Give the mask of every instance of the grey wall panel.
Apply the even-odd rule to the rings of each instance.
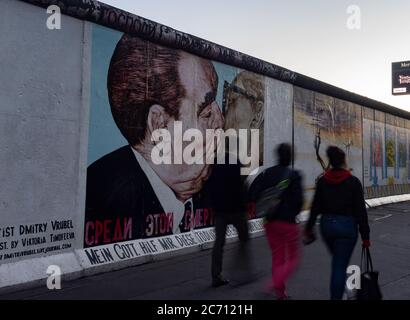
[[[80,135],[84,113],[83,96],[83,28],[84,22],[67,16],[62,17],[62,30],[47,30],[46,25],[46,10],[17,1],[4,0],[0,2],[0,72],[0,177],[2,184],[0,191],[0,229],[15,227],[13,236],[2,236],[0,242],[7,242],[7,249],[0,251],[0,255],[27,250],[35,250],[56,245],[68,244],[72,248],[82,245],[82,218],[77,199],[80,186],[79,171],[80,162],[79,155]],[[51,243],[49,235],[65,232],[75,233],[75,239]],[[52,230],[51,221],[71,220],[73,227],[60,230]],[[47,223],[46,230],[38,229],[33,232],[20,234],[20,227]],[[47,243],[23,246],[23,238],[45,238]],[[18,246],[11,250],[11,240],[18,240]],[[0,263],[11,261],[3,259]]]

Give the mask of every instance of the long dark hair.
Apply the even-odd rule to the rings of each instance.
[[[326,151],[327,156],[329,160],[330,165],[334,168],[342,168],[345,166],[346,162],[346,156],[345,152],[341,149],[335,146],[329,146]]]

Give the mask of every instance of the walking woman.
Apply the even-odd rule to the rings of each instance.
[[[251,187],[251,193],[255,199],[264,189],[284,183],[287,185],[282,192],[276,211],[265,217],[265,229],[272,256],[272,280],[267,289],[269,292],[273,290],[278,300],[285,300],[289,299],[286,290],[286,282],[299,265],[301,258],[301,233],[295,217],[300,213],[303,203],[303,195],[302,178],[298,171],[294,170],[289,167],[292,159],[292,149],[290,145],[286,143],[282,143],[276,149],[278,160],[278,164],[267,169],[257,177]]]
[[[326,171],[324,175],[318,180],[312,206],[309,220],[305,228],[305,242],[308,243],[315,238],[314,231],[314,226],[318,215],[321,215],[320,228],[323,239],[332,256],[332,261],[330,291],[332,300],[341,300],[344,292],[346,279],[346,271],[355,246],[357,241],[359,230],[362,240],[362,247],[370,247],[369,235],[370,231],[368,223],[368,218],[363,193],[361,182],[358,178],[352,175],[350,171],[346,169],[346,159],[344,151],[335,146],[328,146],[327,153],[331,169]]]

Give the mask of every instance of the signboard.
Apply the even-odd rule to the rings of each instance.
[[[410,94],[410,61],[406,61],[402,62],[398,62],[392,63],[392,94],[395,95],[403,95]]]

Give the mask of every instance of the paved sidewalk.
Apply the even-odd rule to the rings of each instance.
[[[211,299],[272,299],[263,293],[262,289],[270,276],[270,255],[265,237],[260,237],[251,240],[253,259],[253,281],[244,284],[238,277],[238,265],[232,265],[237,246],[236,242],[225,247],[225,275],[232,280],[230,285],[215,289],[210,287],[210,250],[129,268],[122,270],[62,283],[62,290],[50,291],[45,287],[33,289],[4,295],[0,295],[0,299],[198,299],[202,300]],[[375,267],[380,273],[380,282],[385,299],[410,299],[410,202],[402,202],[368,210],[371,224],[372,253]],[[298,271],[289,283],[288,292],[295,299],[328,299],[328,287],[330,272],[330,258],[321,239],[313,244],[304,248],[303,262]],[[360,245],[357,245],[351,264],[360,264]]]

